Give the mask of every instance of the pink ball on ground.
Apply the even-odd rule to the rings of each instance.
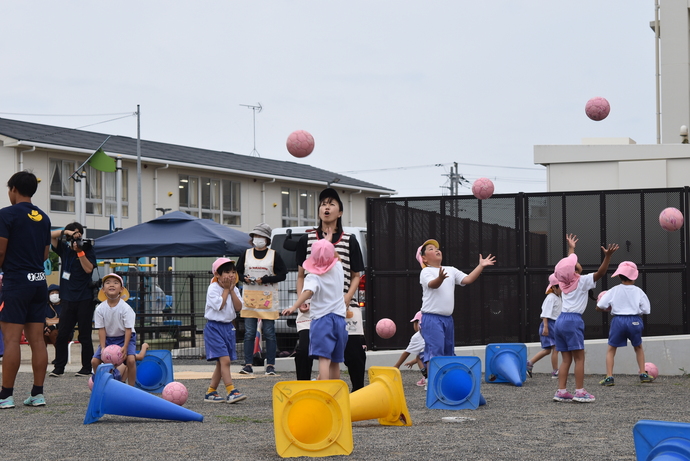
[[[594,97],[587,101],[585,109],[586,114],[591,120],[595,121],[599,121],[604,120],[608,116],[610,111],[610,107],[609,103],[605,98],[601,97]]]
[[[123,363],[124,359],[122,355],[122,348],[115,344],[111,344],[104,349],[101,353],[101,360],[105,363],[109,363],[117,366]]]
[[[490,198],[494,191],[494,184],[490,179],[486,178],[480,178],[475,180],[472,186],[472,192],[475,197],[481,200]]]
[[[314,148],[315,144],[313,136],[305,130],[298,130],[293,132],[288,136],[286,144],[288,152],[295,157],[302,158],[311,154]]]
[[[684,217],[680,210],[676,208],[672,207],[668,207],[661,212],[659,216],[659,221],[660,225],[664,230],[669,231],[675,231],[681,228],[684,222]]]
[[[377,322],[376,327],[376,331],[379,336],[384,339],[388,339],[392,337],[396,332],[396,325],[391,319],[387,318],[383,318]]]
[[[650,362],[646,362],[648,363],[645,363],[645,371],[646,371],[648,375],[655,379],[657,378],[659,373],[658,370],[657,366]]]
[[[164,388],[162,393],[162,397],[166,400],[179,405],[183,405],[187,401],[188,395],[188,391],[186,387],[180,382],[172,382],[167,384]]]

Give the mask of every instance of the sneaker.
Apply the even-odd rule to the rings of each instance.
[[[554,401],[563,402],[568,402],[573,400],[574,396],[568,392],[567,393],[567,389],[565,392],[557,391],[553,398]]]
[[[239,373],[242,374],[253,374],[253,369],[251,365],[250,364],[246,364],[240,371]]]
[[[33,407],[41,406],[45,406],[46,404],[43,394],[39,394],[35,396],[30,396],[25,400],[24,400],[23,404],[27,406],[35,406]]]
[[[87,369],[83,368],[81,370],[74,374],[76,375],[73,376],[78,377],[87,377],[91,376],[91,369]]]
[[[533,364],[529,361],[527,361],[527,373],[530,378],[534,377],[533,376],[532,369],[533,371]]]
[[[216,403],[220,403],[224,402],[224,399],[219,395],[217,391],[215,391],[205,395],[204,401],[207,402]]]
[[[643,373],[639,375],[640,381],[642,383],[649,383],[653,381],[655,379],[646,373]]]
[[[428,386],[428,382],[424,384],[424,390],[427,391],[428,389],[427,390]]]
[[[593,402],[595,401],[595,397],[587,392],[587,391],[583,389],[584,390],[576,392],[574,397],[573,398],[574,401],[586,403],[589,402]]]
[[[265,372],[266,375],[276,375],[275,369],[273,365],[267,365]]]
[[[607,386],[613,386],[615,385],[615,381],[613,376],[607,376],[607,377],[599,382],[600,385]]]
[[[0,399],[0,409],[6,409],[15,408],[15,406],[13,396],[10,396],[4,399]]]
[[[553,371],[552,371],[551,375],[552,379],[557,379],[559,375],[559,370],[555,370]]]
[[[227,403],[236,403],[240,401],[244,400],[247,398],[244,394],[240,393],[237,389],[234,389],[228,394],[227,399]]]
[[[415,384],[420,387],[426,386],[427,380],[423,377]]]
[[[61,370],[55,369],[48,375],[51,377],[60,377],[64,375],[64,370]]]

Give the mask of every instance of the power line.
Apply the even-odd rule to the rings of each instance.
[[[493,165],[453,162],[450,163],[444,163],[425,165],[403,167],[387,168],[364,170],[347,171],[339,172],[343,174],[352,174],[374,172],[397,170],[403,170],[447,166],[457,164],[457,165],[472,166],[496,168],[525,170],[545,172],[545,168],[539,168],[523,167],[499,165]]]

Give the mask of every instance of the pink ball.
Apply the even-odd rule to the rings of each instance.
[[[179,405],[183,405],[187,401],[188,395],[188,391],[186,387],[180,382],[171,382],[165,386],[162,393],[162,397],[166,400]]]
[[[585,109],[586,114],[591,120],[595,121],[599,121],[604,120],[608,116],[610,111],[610,107],[609,103],[605,98],[601,97],[594,97],[587,101]]]
[[[376,327],[376,331],[379,336],[384,339],[388,339],[392,337],[396,332],[396,325],[391,319],[387,318],[383,318],[377,322]]]
[[[104,349],[101,353],[101,358],[104,363],[108,363],[118,366],[124,362],[124,358],[121,354],[122,352],[122,348],[115,344],[111,344]]]
[[[601,291],[597,298],[597,303],[598,303],[607,291],[608,290]],[[611,311],[611,307],[607,307],[609,308],[599,308],[604,311],[609,312]]]
[[[683,226],[684,221],[683,214],[676,208],[672,207],[668,207],[661,212],[659,216],[659,221],[660,225],[664,230],[669,231],[675,231],[679,229]]]
[[[494,191],[494,184],[490,179],[486,178],[480,178],[475,180],[472,186],[472,192],[475,197],[481,200],[490,198]]]
[[[657,366],[650,362],[646,362],[648,363],[645,363],[645,371],[646,371],[648,375],[655,379],[657,378],[659,373],[658,370]]]
[[[295,157],[302,158],[311,154],[314,148],[315,144],[313,136],[305,130],[298,130],[293,132],[288,136],[286,144],[288,152]]]

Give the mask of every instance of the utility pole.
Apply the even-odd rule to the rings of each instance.
[[[254,144],[253,149],[250,153],[250,156],[254,156],[256,154],[257,158],[261,156],[256,148],[256,126],[255,119],[256,113],[262,111],[262,107],[259,101],[258,105],[251,105],[239,104],[242,106],[252,109],[253,113],[253,136]]]

